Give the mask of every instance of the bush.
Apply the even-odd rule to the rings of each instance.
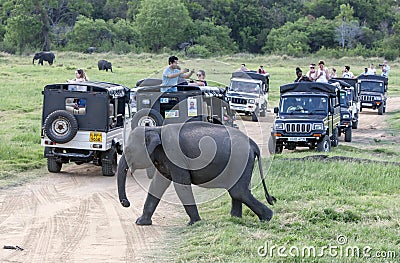
[[[205,46],[201,45],[194,45],[188,49],[188,52],[191,56],[199,58],[207,58],[211,56],[212,55]]]

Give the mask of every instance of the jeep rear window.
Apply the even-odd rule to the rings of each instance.
[[[82,98],[78,98],[74,97],[76,98],[66,98],[65,103],[65,109],[75,115],[85,115],[86,113],[86,99]]]

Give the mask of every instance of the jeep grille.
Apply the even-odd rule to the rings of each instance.
[[[286,125],[285,123],[285,128],[286,132],[291,133],[309,133],[311,130],[311,124],[309,123],[287,123]]]
[[[365,95],[361,95],[361,100],[364,101],[374,101],[375,100],[375,96]]]
[[[246,99],[238,98],[232,98],[231,101],[232,103],[239,104],[245,104],[247,103]]]

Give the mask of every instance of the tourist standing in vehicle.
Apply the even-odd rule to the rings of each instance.
[[[261,74],[266,74],[266,72],[262,65],[261,64],[258,70],[258,73]]]
[[[203,70],[198,70],[197,75],[197,80],[193,81],[190,82],[189,85],[194,86],[207,86],[207,81],[205,79],[205,71]]]
[[[302,70],[298,67],[296,67],[296,74],[297,78],[293,81],[295,82],[299,82],[310,81],[308,77],[304,75],[303,76]]]
[[[327,67],[325,67],[325,64],[323,60],[320,60],[318,64],[319,67],[316,74],[316,80],[314,81],[318,82],[327,83],[330,78],[329,76],[329,72]]]
[[[315,63],[311,63],[309,67],[309,71],[306,74],[307,78],[308,76],[309,81],[315,81],[316,77]]]
[[[82,82],[87,81],[89,80],[85,73],[83,69],[77,69],[75,72],[75,78],[71,80],[67,80],[67,82]]]
[[[373,63],[372,62],[367,70],[366,74],[369,75],[376,75],[376,70]]]
[[[344,78],[354,78],[354,74],[350,71],[350,66],[345,66],[343,71],[342,76]]]
[[[238,71],[249,71],[249,70],[244,63],[242,63],[240,69],[239,67]]]
[[[331,79],[332,78],[337,78],[337,75],[335,67],[334,69],[333,67],[329,75]]]
[[[178,58],[175,56],[170,56],[168,60],[169,65],[164,69],[162,76],[162,82],[161,86],[175,86],[178,84],[178,80],[180,76],[186,79],[186,78],[190,78],[190,77],[194,72],[194,70],[184,69],[182,71],[178,64]]]
[[[390,66],[387,64],[387,60],[384,60],[382,66],[382,72],[381,76],[385,76],[384,77],[388,78],[390,70]]]

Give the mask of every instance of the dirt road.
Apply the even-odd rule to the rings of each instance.
[[[131,208],[124,208],[119,204],[116,187],[116,177],[101,177],[101,169],[92,165],[79,165],[72,164],[63,166],[63,172],[59,174],[50,174],[43,170],[43,177],[30,183],[20,186],[0,191],[0,233],[2,245],[19,246],[25,250],[9,250],[0,248],[0,262],[97,262],[144,262],[159,261],[164,258],[158,252],[167,230],[173,227],[186,225],[188,219],[181,205],[175,205],[170,202],[161,202],[153,218],[153,225],[146,227],[135,225],[134,221],[140,216],[146,194],[144,188],[134,180],[132,176],[128,177],[127,192],[131,202]],[[375,138],[381,138],[391,136],[383,131],[386,115],[378,116],[376,111],[366,110],[361,113],[359,128],[353,132],[353,143],[367,143]],[[268,155],[266,148],[271,124],[273,118],[271,113],[258,123],[252,122],[248,119],[238,122],[240,129],[256,140],[261,147],[264,155]],[[400,109],[400,98],[389,98],[387,112]],[[146,181],[144,173],[140,171],[136,177]]]

